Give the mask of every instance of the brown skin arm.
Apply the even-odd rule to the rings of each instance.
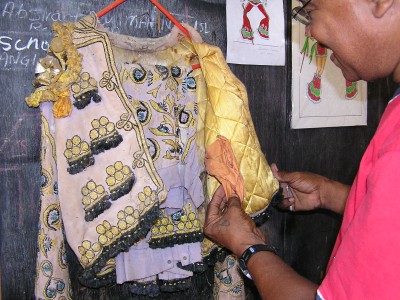
[[[230,249],[238,258],[249,247],[255,244],[262,244],[267,242],[265,237],[246,213],[242,210],[240,200],[235,196],[227,201],[223,188],[219,187],[215,193],[208,207],[204,229],[204,233],[212,240],[220,245]],[[273,300],[278,299],[315,299],[316,291],[318,286],[310,281],[299,275],[276,255],[270,252],[260,252],[253,255],[248,262],[247,267],[257,287],[262,299],[269,299]]]
[[[279,171],[276,165],[272,163],[271,169],[275,177],[278,179],[282,186],[289,185],[290,189],[292,193],[292,197],[286,198],[286,189],[284,188],[284,199],[280,205],[281,208],[289,208],[289,206],[294,204],[295,211],[307,211],[321,208],[330,210],[341,215],[343,214],[349,192],[350,192],[350,186],[337,182],[316,174],[304,172],[287,172]]]

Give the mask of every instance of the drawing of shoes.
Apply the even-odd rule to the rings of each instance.
[[[269,18],[267,17],[262,20],[261,20],[260,24],[258,28],[258,31],[261,37],[265,39],[269,39]]]
[[[354,99],[358,92],[357,86],[357,82],[351,82],[347,80],[346,81],[346,93],[345,98],[349,100]]]
[[[308,85],[307,95],[311,102],[315,103],[319,103],[321,100],[320,96],[321,94],[321,77],[315,73],[313,79]]]

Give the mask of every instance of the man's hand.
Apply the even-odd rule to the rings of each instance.
[[[280,181],[284,194],[284,198],[280,204],[280,208],[293,210],[294,211],[307,211],[321,208],[328,209],[337,213],[343,214],[344,209],[348,194],[350,190],[350,186],[334,181],[320,175],[306,172],[287,172],[279,171],[276,165],[272,163],[271,168],[273,175]]]
[[[260,244],[265,243],[265,238],[263,234],[256,226],[250,217],[243,211],[239,198],[233,197],[228,200],[221,185],[216,191],[207,209],[206,218],[204,228],[204,234],[212,240],[220,245],[230,249],[235,255],[239,256],[249,247],[255,244]]]

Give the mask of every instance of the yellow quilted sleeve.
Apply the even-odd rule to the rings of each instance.
[[[207,95],[203,95],[203,100],[199,104],[199,112],[204,118],[199,118],[199,137],[205,148],[216,140],[219,135],[226,137],[230,142],[241,173],[244,179],[246,192],[242,206],[246,213],[251,215],[263,211],[269,204],[272,198],[279,189],[279,183],[274,177],[267,161],[261,149],[252,120],[248,104],[248,99],[245,87],[236,77],[229,68],[220,49],[205,43],[193,43],[197,53],[207,88]],[[214,177],[208,176],[207,183],[207,192],[210,198],[220,184]]]

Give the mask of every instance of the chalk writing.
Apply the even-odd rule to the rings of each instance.
[[[23,55],[19,52],[15,54],[4,52],[0,54],[0,69],[2,69],[6,70],[26,68],[30,66],[35,66],[36,64],[37,58],[37,54],[31,54]]]
[[[50,11],[47,7],[29,8],[23,3],[18,4],[17,2],[11,1],[5,3],[1,9],[1,17],[18,21],[25,20],[29,22],[27,30],[34,31],[50,31],[50,25],[54,22],[75,22],[87,14],[94,13],[93,11],[84,13],[80,12],[70,13],[58,10]],[[126,16],[118,17],[111,15],[104,16],[101,20],[104,25],[113,31],[128,29],[130,30],[135,29],[149,30],[150,29],[155,30],[158,26],[156,15],[157,11],[155,7],[151,7],[153,8],[148,12],[141,11],[136,14],[131,14]],[[207,22],[200,21],[192,16],[175,13],[170,13],[173,15],[179,20],[183,20],[190,25],[200,33],[205,34],[209,34]],[[173,26],[171,21],[165,17],[162,17],[160,27],[162,32],[169,31]]]
[[[0,35],[0,69],[6,69],[4,70],[23,68],[29,67],[35,65],[38,58],[38,53],[40,49],[43,54],[47,51],[49,47],[49,41],[35,37],[14,37],[10,35]],[[29,50],[34,50],[33,52]]]
[[[164,17],[160,18],[160,27],[158,21],[153,13],[151,14],[147,13],[141,14],[129,15],[124,17],[110,16],[104,16],[101,21],[105,27],[114,32],[124,31],[141,30],[151,31],[155,32],[159,26],[161,33],[165,33],[170,31],[174,25],[168,18]],[[191,16],[186,16],[179,14],[172,14],[179,20],[185,19],[185,22],[191,26],[197,31],[202,34],[209,34],[210,32],[208,28],[207,22],[202,22],[198,20]]]
[[[0,33],[0,70],[5,70],[32,69],[38,59],[44,56],[48,49],[52,34],[51,25],[55,22],[75,22],[84,16],[95,12],[87,10],[83,13],[81,5],[77,11],[74,7],[70,7],[61,6],[63,9],[57,9],[56,2],[32,7],[33,4],[26,3],[21,1],[8,1],[0,5],[0,17],[7,23],[10,28],[17,28],[21,31],[7,31]],[[113,32],[124,33],[128,32],[133,35],[150,37],[155,37],[169,32],[174,26],[172,22],[163,15],[159,20],[157,17],[157,10],[154,6],[148,5],[149,9],[131,9],[124,14],[109,14],[102,17],[100,21],[104,27]],[[194,17],[187,14],[180,14],[171,12],[178,20],[183,21],[191,26],[202,35],[206,35],[211,32],[208,23],[199,20]],[[44,37],[35,37],[35,35],[39,35]],[[93,9],[92,5],[89,5]]]
[[[54,22],[75,22],[84,15],[80,12],[72,14],[64,13],[59,10],[51,11],[48,10],[47,7],[43,8],[27,8],[24,3],[18,4],[12,1],[8,1],[2,8],[1,17],[22,21],[20,20],[26,20],[30,22],[29,26],[29,30],[44,31],[50,30],[48,25]]]
[[[40,40],[37,38],[32,37],[24,38],[18,38],[5,35],[1,35],[0,38],[0,49],[7,52],[11,50],[21,51],[26,50],[33,49],[37,50],[41,49],[42,50],[47,51],[49,47],[49,42],[46,40]]]

